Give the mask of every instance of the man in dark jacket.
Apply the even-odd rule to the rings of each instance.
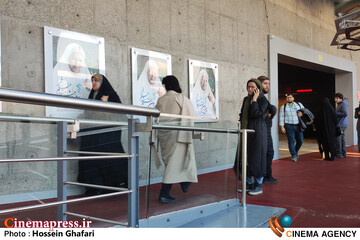
[[[336,114],[338,118],[338,125],[342,131],[344,133],[348,125],[348,103],[347,99],[344,99],[343,94],[339,93],[335,93],[335,101],[338,105],[336,109]],[[343,135],[337,136],[336,147],[336,153],[335,158],[346,158],[346,151],[345,134],[342,134]]]
[[[277,183],[277,179],[273,178],[272,173],[272,162],[274,154],[273,143],[271,134],[272,120],[275,115],[277,110],[275,106],[268,103],[269,105],[268,110],[268,114],[265,120],[267,128],[267,155],[266,153],[267,161],[266,160],[267,164],[266,174],[263,180],[263,183]],[[258,79],[262,83],[263,93],[266,94],[269,92],[270,82],[269,78],[265,76],[259,76]]]

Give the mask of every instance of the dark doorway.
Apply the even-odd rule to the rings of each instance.
[[[295,102],[300,102],[313,113],[315,112],[321,99],[328,97],[333,106],[335,106],[334,98],[335,90],[335,74],[320,71],[296,66],[288,64],[282,63],[278,63],[278,76],[279,108],[286,102],[285,95],[287,93],[293,93],[295,98]],[[304,133],[304,138],[315,138],[315,134],[312,129],[312,127],[308,127],[308,129]]]

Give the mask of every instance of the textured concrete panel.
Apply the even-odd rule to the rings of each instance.
[[[100,0],[96,0],[95,3],[94,16],[95,32],[100,35],[104,35],[114,37],[121,41],[125,41],[127,36],[126,9],[126,0],[110,0],[104,1]]]
[[[221,15],[228,17],[234,20],[237,19],[238,9],[238,8],[242,3],[242,1],[234,0],[227,0],[225,1],[221,1],[220,4],[220,11]]]
[[[206,0],[205,2],[205,6],[206,10],[211,11],[216,13],[220,13],[221,11],[220,4],[221,0]]]
[[[55,26],[59,24],[60,20],[60,1],[58,0],[0,0],[0,9],[3,15],[7,16],[11,16],[13,18],[19,19],[36,22],[41,25]]]
[[[147,44],[149,43],[150,29],[149,20],[150,22],[150,16],[149,9],[150,11],[149,1],[127,0],[127,23],[128,41],[132,43],[136,43]]]
[[[94,27],[95,23],[94,8],[94,1],[82,0],[75,1],[71,0],[62,0],[60,4],[61,13],[60,16],[60,22],[63,27],[68,30],[84,33],[89,33],[93,32]]]
[[[192,1],[188,1],[190,5],[196,6],[202,8],[204,8],[205,2],[205,0],[190,0]]]
[[[248,22],[252,20],[249,17],[249,11],[248,9],[252,7],[252,4],[249,4],[253,2],[252,0],[242,0],[241,3],[242,4],[238,4],[236,10],[236,19],[239,23],[243,24]]]
[[[206,40],[206,32],[205,13],[205,9],[193,5],[189,5],[189,32],[190,36],[189,40],[190,48],[190,52],[195,55],[204,56],[206,55],[206,44],[204,44]]]
[[[249,50],[249,35],[248,37],[249,25],[244,22],[239,22],[237,26],[238,28],[237,32],[238,38],[238,56],[239,62],[247,62],[249,57],[250,57]]]
[[[221,51],[221,47],[220,45],[221,41],[220,20],[220,15],[216,13],[210,11],[206,11],[206,17],[205,15],[206,21],[206,47],[207,57],[215,59],[219,59],[219,58]]]
[[[311,27],[312,28],[311,24],[307,20],[297,16],[295,26],[297,37],[296,39],[298,43],[306,47],[310,47],[312,35]]]
[[[129,73],[130,67],[128,61],[128,54],[130,53],[130,49],[128,49],[126,45],[122,45],[115,39],[107,38],[105,46],[106,64],[105,62],[106,71],[106,75],[108,79],[124,104],[131,104],[131,95],[129,95],[129,89],[131,89],[131,82],[129,77]]]
[[[8,20],[9,21],[4,21],[5,28],[2,28],[2,33],[3,43],[6,47],[2,47],[2,75],[3,73],[2,85],[6,87],[25,90],[39,91],[40,92],[44,91],[44,71],[43,67],[44,63],[43,46],[43,28],[37,27],[30,24]]]
[[[182,91],[185,96],[190,97],[189,94],[188,65],[188,60],[186,56],[182,55],[172,55],[172,74],[178,78]]]
[[[237,61],[237,55],[238,51],[237,46],[237,23],[230,18],[220,16],[220,21],[221,43],[221,56],[223,60],[233,62]]]
[[[276,8],[272,8],[270,13],[269,22],[271,29],[271,33],[274,35],[280,36],[291,41],[295,41],[296,36],[295,31],[295,21],[291,21],[289,20],[285,21],[284,19],[293,19],[295,15],[290,12],[284,10],[286,9]]]
[[[170,49],[170,26],[171,28],[170,19],[170,0],[150,0],[150,45],[158,47],[165,49]]]
[[[187,52],[189,51],[189,9],[188,2],[180,1],[171,1],[171,22],[170,20],[171,25],[170,29],[171,33],[171,49],[176,51],[180,51]]]

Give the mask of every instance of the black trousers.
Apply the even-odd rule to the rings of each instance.
[[[273,141],[271,135],[271,131],[268,130],[267,145],[267,165],[266,174],[265,178],[269,178],[272,177],[272,170],[271,165],[272,167],[272,161],[274,156]]]

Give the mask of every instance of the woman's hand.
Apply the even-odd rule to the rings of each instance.
[[[107,102],[109,97],[110,96],[105,96],[105,95],[101,97],[101,101]]]
[[[257,99],[259,96],[260,92],[258,88],[257,87],[254,91],[254,95],[252,99],[253,101],[257,101]]]

